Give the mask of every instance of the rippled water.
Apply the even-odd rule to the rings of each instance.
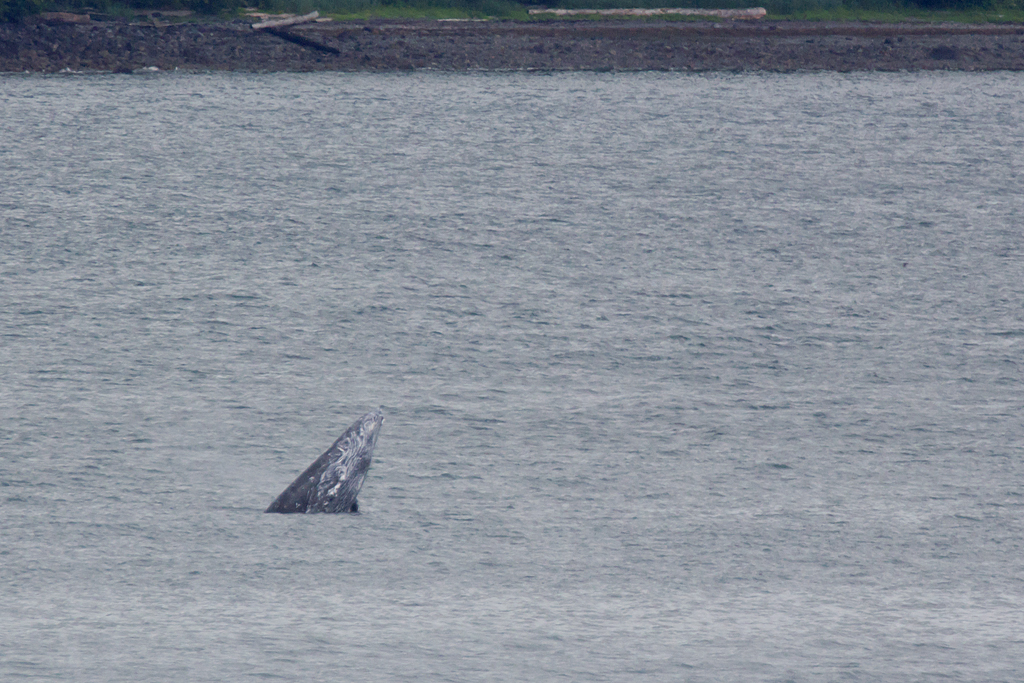
[[[1024,354],[1024,76],[1019,74],[785,75],[181,75],[0,78],[0,416],[0,591],[0,673],[5,680],[213,680],[618,681],[1019,680],[1024,673],[1024,512],[1021,374]],[[261,510],[361,413],[380,405],[388,416],[356,515],[265,516]]]

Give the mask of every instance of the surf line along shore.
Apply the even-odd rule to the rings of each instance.
[[[294,41],[252,27],[252,20],[193,22],[154,26],[153,22],[105,22],[0,24],[0,72],[110,71],[129,72],[178,69],[200,71],[394,71],[420,69],[447,71],[513,70],[534,71],[773,71],[1024,70],[1024,24],[891,24],[749,20],[673,21],[612,16],[596,20],[575,20],[571,16],[535,21],[475,21],[391,20],[308,22],[273,28],[287,31]]]

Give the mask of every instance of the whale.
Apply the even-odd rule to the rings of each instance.
[[[354,422],[336,441],[277,497],[264,512],[269,513],[358,513],[357,497],[370,466],[374,448],[385,417],[380,409],[367,413]]]

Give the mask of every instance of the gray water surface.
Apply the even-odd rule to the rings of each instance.
[[[0,77],[0,675],[4,680],[717,681],[1019,681],[1024,675],[1024,479],[1021,376],[1024,354],[1024,74],[456,75],[399,74]],[[381,406],[388,417],[355,515],[264,515],[261,511],[361,413]]]

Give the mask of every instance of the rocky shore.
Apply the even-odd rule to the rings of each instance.
[[[253,30],[249,22],[164,24],[115,22],[0,24],[0,72],[187,70],[290,71],[388,71],[422,69],[446,71],[492,70],[697,71],[767,71],[1024,70],[1024,25],[959,25],[744,21],[730,22],[609,21],[481,22],[431,21],[387,21],[315,23],[272,30]]]

